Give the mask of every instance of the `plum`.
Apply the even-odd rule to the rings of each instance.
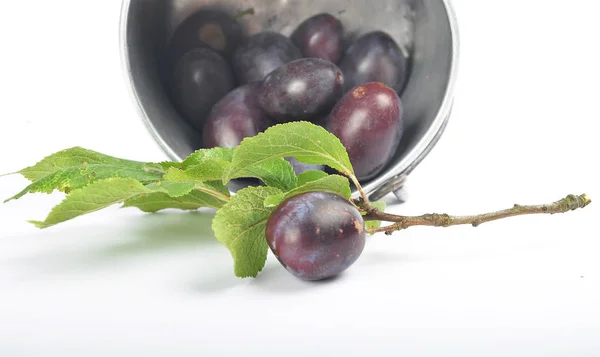
[[[187,53],[176,62],[171,79],[171,97],[180,113],[198,130],[202,130],[204,121],[214,105],[224,96],[235,87],[234,76],[227,62],[216,52],[208,48],[197,48]]]
[[[178,26],[171,38],[169,45],[169,53],[172,59],[176,61],[180,57],[191,50],[199,47],[208,46],[228,60],[229,60],[244,38],[244,32],[241,25],[231,16],[224,12],[216,10],[199,10],[188,17]]]
[[[266,232],[267,242],[271,250],[283,266],[292,274],[299,278],[306,280],[320,280],[336,276],[351,266],[359,257],[364,249],[366,238],[366,229],[364,221],[359,211],[345,198],[336,194],[325,192],[308,192],[291,197],[281,203],[271,214],[267,222]]]
[[[333,16],[327,13],[322,13],[313,16],[302,22],[294,31],[290,37],[292,41],[300,50],[305,57],[311,57],[323,59],[333,63],[337,63],[343,53],[344,41],[344,31],[341,22]]]
[[[343,93],[344,76],[339,68],[333,63],[318,58],[303,58],[288,63],[271,72],[264,80],[259,90],[258,99],[261,106],[269,116],[280,122],[285,122],[315,118],[324,112],[329,111],[341,97]]]
[[[398,93],[402,91],[407,73],[407,60],[398,45],[390,35],[381,31],[375,31],[366,34],[360,37],[350,46],[340,64],[340,67],[345,76],[346,81],[345,88],[346,91],[359,85],[371,82],[381,82],[392,88]]]
[[[301,54],[298,48],[296,48],[288,38],[278,33],[266,31],[254,35],[245,40],[236,50],[233,57],[233,66],[238,80],[241,84],[245,84],[258,81],[262,81],[267,75],[280,66],[293,60],[301,58]]]
[[[347,150],[357,178],[362,182],[373,178],[385,168],[395,153],[403,134],[403,109],[400,98],[393,89],[380,82],[373,82],[364,84],[356,87],[346,94],[336,105],[326,121],[325,128],[334,135],[338,137]]]
[[[229,93],[217,103],[216,103],[204,124],[203,133],[203,143],[206,148],[219,147],[232,148],[238,146],[244,138],[254,136],[261,132],[270,126],[271,122],[259,105],[256,95],[259,83],[252,83],[237,88]]]

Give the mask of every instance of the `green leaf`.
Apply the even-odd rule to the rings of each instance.
[[[67,193],[86,186],[97,181],[109,178],[131,178],[145,184],[159,181],[163,175],[169,168],[180,167],[180,163],[171,162],[147,163],[121,159],[79,147],[74,147],[48,156],[33,166],[24,169],[18,172],[33,182],[23,190],[7,200],[17,199],[29,193],[50,193],[56,190]]]
[[[61,203],[54,207],[44,221],[29,221],[39,228],[46,228],[65,221],[102,209],[140,194],[154,192],[138,181],[130,178],[110,178],[95,182],[83,188],[74,191],[64,199]]]
[[[284,191],[288,191],[297,187],[297,178],[292,166],[288,161],[282,158],[276,158],[271,160],[260,162],[259,164],[247,167],[242,170],[238,171],[231,179],[242,178],[256,178],[262,181],[265,185],[278,188]]]
[[[291,191],[286,194],[286,198],[288,198],[302,193],[315,191],[328,192],[338,194],[342,196],[347,199],[351,198],[351,193],[350,184],[347,178],[343,176],[337,175],[329,175],[321,179],[309,182]]]
[[[265,198],[282,193],[279,189],[272,187],[248,187],[237,192],[217,213],[213,219],[212,226],[216,239],[228,248],[234,260],[234,270],[237,277],[256,277],[263,268],[266,261],[268,250],[265,234],[266,223],[273,209],[265,207],[263,203]]]
[[[148,188],[168,192],[156,192],[141,194],[126,200],[122,207],[136,207],[145,212],[151,213],[166,209],[172,208],[186,210],[195,210],[202,207],[219,208],[229,201],[229,189],[219,181],[205,182],[167,182],[163,181],[158,184],[153,184],[147,185]],[[189,187],[193,189],[190,193]]]
[[[177,168],[170,168],[164,176],[163,179],[167,181],[196,181],[200,182],[209,181],[221,181],[225,175],[230,166],[229,162],[216,159],[210,159],[204,161],[204,162],[190,167],[184,170]]]
[[[280,194],[273,195],[266,198],[263,203],[265,207],[274,208],[276,207],[287,198],[286,197],[285,193],[278,193]]]
[[[297,176],[298,183],[298,186],[301,186],[309,182],[318,180],[328,176],[329,175],[325,172],[320,170],[308,170],[303,172]]]
[[[265,207],[274,208],[278,206],[279,206],[279,204],[285,200],[285,193],[280,193],[275,195],[267,197],[263,203]]]
[[[385,210],[386,206],[386,202],[384,201],[374,201],[376,202],[371,202],[371,205],[379,210],[383,212]],[[375,229],[380,227],[381,225],[381,221],[366,221],[365,224],[367,229]],[[366,211],[361,214],[366,214]]]
[[[180,168],[170,168],[165,176],[165,180],[179,181],[183,180],[206,181],[219,181],[223,179],[229,169],[234,149],[222,148],[215,148],[211,149],[204,149],[198,150],[186,158],[183,162]]]
[[[182,163],[182,167],[185,169],[201,164],[207,161],[216,160],[228,162],[232,161],[233,154],[235,150],[234,148],[220,148],[216,148],[208,149],[201,149],[196,151],[187,157]]]
[[[159,191],[163,192],[171,197],[180,197],[185,195],[191,192],[197,185],[193,182],[158,182],[146,185],[146,187],[152,191]]]
[[[223,201],[227,202],[230,198],[230,194],[229,190],[226,185],[224,185],[219,181],[213,181],[209,182],[194,182],[195,184],[194,190],[199,191],[212,196]]]
[[[273,126],[258,135],[244,139],[234,152],[231,167],[227,179],[235,177],[241,172],[251,167],[277,158],[294,157],[299,161],[308,164],[327,165],[349,176],[355,176],[345,148],[337,137],[321,127],[307,122],[292,122]]]
[[[218,187],[213,187],[207,184],[202,185],[186,183],[170,183],[152,184],[145,186],[137,180],[129,178],[110,178],[94,182],[83,188],[72,191],[61,203],[54,207],[44,221],[29,221],[39,228],[46,228],[57,224],[83,215],[88,214],[121,202],[131,199],[140,195],[149,194],[159,192],[169,196],[171,193],[177,197],[181,197],[190,193],[192,189],[212,196],[218,199],[221,197],[223,202],[229,199],[224,193],[219,193],[220,196],[216,196],[219,189]]]
[[[145,172],[152,172],[161,174],[165,174],[170,168],[182,168],[182,163],[180,162],[175,162],[163,161],[165,162],[153,163],[145,163],[144,168]]]
[[[178,197],[171,197],[165,193],[159,192],[138,195],[124,201],[123,208],[132,207],[138,207],[142,212],[153,213],[167,209],[194,210],[204,207],[214,208],[217,209],[223,206],[226,202],[211,195],[198,191],[193,191],[186,195]]]
[[[161,178],[161,174],[154,172],[148,172],[139,168],[133,168],[111,164],[86,164],[75,167],[68,167],[48,175],[32,183],[23,190],[14,196],[6,200],[5,202],[22,197],[26,194],[38,192],[43,193],[51,193],[55,190],[68,193],[73,190],[83,187],[95,181],[112,177],[132,178],[143,183],[155,182]]]
[[[329,175],[325,177],[314,181],[311,181],[288,192],[270,196],[265,199],[264,204],[267,207],[277,207],[282,201],[297,195],[308,192],[320,191],[321,192],[328,192],[340,195],[347,199],[349,199],[351,195],[351,191],[349,182],[347,178],[339,175]]]
[[[18,172],[31,181],[36,181],[56,172],[73,167],[78,167],[95,164],[101,164],[112,165],[134,169],[144,170],[147,163],[121,159],[79,147],[74,147],[69,149],[63,150],[46,157],[36,164],[26,168]]]
[[[290,190],[296,187],[297,178],[290,163],[282,158],[277,158],[256,164],[239,171],[234,175],[229,177],[228,173],[231,167],[231,162],[235,149],[215,148],[211,149],[202,149],[195,152],[185,159],[182,165],[183,169],[175,168],[170,168],[162,179],[169,181],[198,181],[200,182],[221,180],[225,184],[232,179],[241,178],[257,178],[267,185],[285,190]]]
[[[155,184],[148,185],[149,188],[167,193],[171,197],[179,197],[189,193],[192,189],[209,195],[223,201],[228,201],[230,194],[228,188],[219,181],[202,182],[196,181],[162,181]]]
[[[222,201],[227,201],[229,198],[229,191],[225,185],[221,182],[223,174],[219,174],[214,177],[209,173],[205,175],[201,173],[205,168],[201,164],[188,168],[187,170],[183,170],[176,168],[170,168],[164,176],[162,183],[172,182],[172,183],[176,182],[192,184],[194,185],[194,189],[203,192],[212,196],[218,198]],[[215,161],[208,160],[204,163],[208,163],[210,168],[210,163]]]

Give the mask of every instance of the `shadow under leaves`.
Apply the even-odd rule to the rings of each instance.
[[[133,218],[135,222],[128,224],[125,229],[120,230],[114,238],[115,232],[120,228],[84,227],[77,226],[70,228],[63,228],[45,237],[46,241],[50,240],[55,235],[65,244],[64,236],[80,239],[88,238],[91,243],[74,246],[67,244],[58,248],[20,259],[23,265],[43,275],[56,273],[61,274],[102,268],[141,255],[170,253],[189,250],[204,246],[215,246],[219,244],[214,237],[211,227],[212,213],[204,211],[190,212],[164,212],[140,215]],[[105,239],[108,243],[98,243]]]
[[[211,223],[213,215],[207,212],[175,212],[162,212],[146,215],[140,218],[139,225],[130,234],[137,237],[133,240],[107,246],[92,253],[98,259],[104,258],[109,259],[134,255],[171,250],[191,248],[206,245],[218,245],[211,228]]]

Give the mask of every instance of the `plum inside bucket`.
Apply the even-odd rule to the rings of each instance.
[[[396,89],[402,104],[403,133],[382,169],[361,182],[366,193],[375,200],[393,191],[400,197],[399,190],[410,173],[435,145],[442,134],[450,114],[458,53],[458,35],[456,22],[449,1],[431,0],[381,0],[374,7],[370,1],[348,0],[333,1],[313,0],[252,0],[248,1],[218,0],[124,0],[121,21],[121,48],[124,67],[130,89],[142,118],[151,134],[169,159],[179,161],[207,143],[203,122],[212,110],[215,101],[247,83],[251,85],[264,73],[270,73],[282,65],[276,61],[288,62],[311,56],[332,56],[325,58],[345,70],[344,82],[357,83],[357,76],[351,73],[352,64],[343,61],[351,46],[367,34],[381,32],[389,36],[406,58],[401,87]],[[236,51],[248,43],[248,38],[255,38],[263,33],[272,33],[270,41],[290,41],[297,49],[311,32],[297,30],[308,19],[319,14],[327,14],[339,22],[343,30],[340,55],[324,46],[305,46],[298,55],[293,49],[284,49],[272,55],[276,60],[268,66],[259,66],[263,73],[248,74],[243,68],[252,64],[252,56],[239,56],[236,66]],[[204,105],[182,109],[181,103],[174,98],[172,67],[184,56],[192,57],[194,65],[185,67],[181,72],[214,77],[218,83],[203,95]],[[202,45],[195,44],[191,41],[181,41],[175,44],[173,40],[190,19],[202,12],[224,14],[223,19],[235,19],[235,26],[204,26],[196,33]],[[190,47],[210,48],[222,58],[225,65],[211,56],[204,56],[198,48],[190,55]],[[325,16],[321,23],[323,30],[335,35],[338,27]],[[196,119],[201,116],[200,123],[190,120],[190,113],[195,111]],[[188,88],[181,91],[178,98],[190,93],[188,81]],[[220,70],[223,66],[229,66],[231,72]],[[316,123],[322,123],[322,118],[313,118]],[[241,128],[251,134],[253,128]],[[319,111],[320,102],[312,106]],[[275,104],[269,110],[279,110]],[[343,88],[343,93],[348,93],[349,88]],[[379,145],[376,139],[371,145]]]

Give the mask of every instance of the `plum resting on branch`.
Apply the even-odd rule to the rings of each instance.
[[[279,124],[252,138],[246,138],[235,148],[200,149],[181,162],[140,162],[115,157],[78,147],[62,150],[46,157],[35,164],[16,172],[32,182],[5,203],[32,193],[61,191],[66,198],[54,207],[43,221],[30,220],[37,228],[44,229],[119,203],[151,213],[166,209],[196,210],[203,207],[217,208],[212,223],[215,238],[231,251],[236,275],[240,277],[256,277],[264,267],[269,248],[289,272],[304,280],[322,280],[338,275],[355,263],[365,247],[366,235],[380,232],[388,234],[414,226],[445,227],[464,224],[476,226],[491,221],[519,215],[561,213],[585,207],[592,202],[586,195],[570,195],[554,203],[532,206],[515,205],[509,209],[473,216],[452,216],[445,214],[427,214],[420,216],[401,216],[384,212],[380,202],[371,203],[360,186],[344,147],[335,136],[317,125],[306,122]],[[325,171],[311,170],[297,174],[286,160],[294,157],[298,163],[310,166],[318,163],[330,165],[345,175],[329,175]],[[245,188],[232,195],[224,184],[238,178],[260,178],[265,185]],[[240,96],[232,99],[244,111],[254,106],[245,100],[247,92],[240,92]],[[354,182],[360,197],[352,200],[350,181]],[[215,119],[227,115],[226,111],[215,115]]]
[[[364,220],[356,207],[343,197],[335,194],[323,192],[309,192],[292,197],[281,203],[271,215],[267,223],[266,235],[269,246],[280,262],[289,272],[298,277],[307,280],[320,280],[335,276],[342,272],[356,261],[364,249],[366,236],[366,230]]]
[[[525,206],[516,204],[510,209],[474,216],[452,216],[445,214],[429,214],[413,217],[395,215],[382,212],[361,200],[354,202],[366,213],[363,217],[355,205],[341,196],[323,192],[310,192],[287,199],[278,206],[270,216],[267,223],[266,234],[268,245],[279,261],[294,276],[306,280],[320,280],[334,277],[348,268],[357,261],[364,248],[366,233],[384,232],[389,235],[393,232],[415,226],[427,226],[446,227],[456,225],[469,224],[475,227],[483,223],[514,216],[530,214],[547,214],[562,213],[589,205],[592,201],[585,195],[572,195],[548,205]],[[396,223],[380,228],[366,229],[364,219],[387,221]]]

